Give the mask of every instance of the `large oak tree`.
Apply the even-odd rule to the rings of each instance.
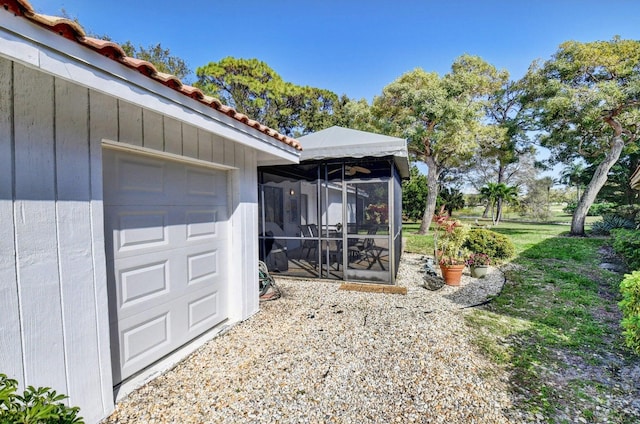
[[[612,40],[584,43],[573,41],[562,43],[553,57],[541,66],[534,65],[528,75],[533,113],[544,133],[540,137],[541,144],[551,149],[553,161],[571,163],[580,156],[589,162],[598,163],[592,178],[583,191],[572,219],[571,235],[584,235],[585,219],[590,206],[607,180],[607,175],[625,149],[634,150],[638,148],[637,142],[640,118],[640,40],[622,40],[616,37]]]

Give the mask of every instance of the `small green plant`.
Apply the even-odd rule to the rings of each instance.
[[[635,229],[635,222],[624,217],[614,214],[604,214],[601,221],[597,221],[592,224],[591,233],[597,235],[609,235],[611,230],[615,228]]]
[[[627,274],[620,285],[620,290],[622,295],[622,299],[619,304],[623,314],[623,318],[621,324],[623,328],[623,334],[625,338],[626,345],[633,350],[636,354],[640,355],[640,271],[635,271],[630,274]]]
[[[17,395],[18,382],[0,373],[0,424],[84,424],[83,419],[78,416],[79,407],[70,407],[61,402],[68,397],[46,387],[35,388],[29,385],[22,395]]]
[[[515,248],[509,237],[487,229],[472,229],[469,233],[466,241],[463,246],[474,253],[486,253],[494,262],[502,262],[512,258],[515,254]]]
[[[616,252],[623,256],[627,264],[631,270],[640,270],[640,231],[618,228],[611,230],[612,242],[613,247]]]

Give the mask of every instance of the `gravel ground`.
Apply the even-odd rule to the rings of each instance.
[[[405,253],[399,271],[398,284],[407,287],[407,295],[353,292],[337,290],[341,283],[277,279],[283,295],[280,299],[262,303],[258,314],[205,345],[170,371],[134,392],[121,402],[105,423],[388,423],[396,422],[439,423],[518,423],[510,413],[511,403],[507,391],[507,376],[487,362],[471,343],[471,335],[462,318],[469,308],[500,292],[504,279],[499,270],[492,267],[485,279],[473,279],[466,273],[460,287],[446,286],[435,292],[422,287],[422,256]]]

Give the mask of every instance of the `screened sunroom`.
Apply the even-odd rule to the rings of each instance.
[[[316,278],[394,284],[402,248],[402,205],[401,180],[409,177],[409,168],[406,141],[403,139],[338,127],[331,128],[298,138],[303,148],[299,164],[293,165],[259,167],[259,221],[260,257],[273,273],[300,278]]]

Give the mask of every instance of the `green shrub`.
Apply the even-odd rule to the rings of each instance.
[[[640,231],[620,228],[611,230],[612,244],[615,251],[624,257],[625,261],[631,270],[640,270]]]
[[[623,334],[625,338],[626,345],[636,353],[640,355],[640,271],[635,271],[630,274],[627,274],[621,283],[620,287],[622,298],[619,304],[623,314],[623,318],[621,324],[623,328]]]
[[[18,382],[0,373],[0,423],[61,424],[84,424],[83,419],[78,416],[79,408],[66,406],[62,401],[68,397],[46,387],[35,388],[30,385],[21,396],[16,394]]]
[[[502,234],[486,229],[472,229],[469,233],[466,241],[463,247],[474,253],[485,253],[491,258],[492,262],[497,263],[505,261],[514,256],[515,252],[515,247],[511,240],[506,236]]]
[[[592,225],[591,230],[592,233],[598,235],[609,235],[611,230],[617,228],[635,229],[635,222],[626,218],[625,217],[613,214],[604,214],[601,221],[594,222]]]

